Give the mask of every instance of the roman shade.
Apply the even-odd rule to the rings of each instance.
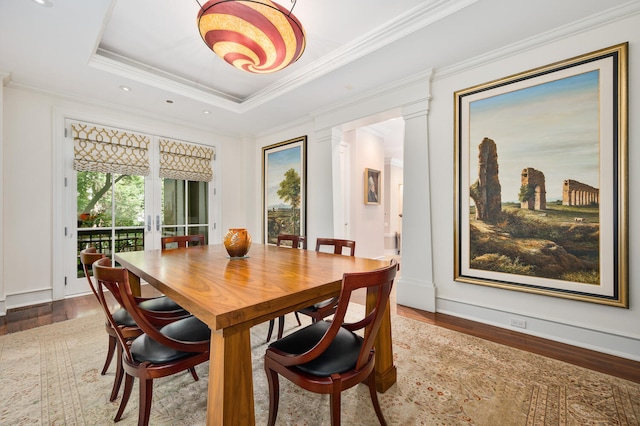
[[[127,175],[147,176],[150,172],[149,147],[151,140],[149,136],[142,134],[107,128],[91,124],[75,123],[71,125],[74,142],[74,170],[79,171],[84,171],[108,173],[117,173]]]
[[[213,148],[165,139],[159,139],[160,159],[160,178],[166,178],[208,182],[213,179],[212,160],[215,152]]]

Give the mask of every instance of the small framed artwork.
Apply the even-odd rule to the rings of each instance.
[[[380,204],[380,194],[381,196],[380,187],[380,171],[372,169],[366,168],[364,174],[364,204]]]
[[[303,136],[268,146],[262,148],[263,159],[262,164],[263,208],[263,240],[265,244],[276,244],[278,234],[306,235],[306,153],[307,136]]]
[[[459,282],[497,287],[620,307],[628,308],[628,241],[627,42],[494,81],[455,92],[455,172],[454,279]]]

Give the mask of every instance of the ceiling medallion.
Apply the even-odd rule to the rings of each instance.
[[[210,0],[200,7],[197,19],[199,31],[204,42],[211,50],[228,63],[239,69],[253,73],[272,73],[283,69],[300,58],[306,45],[304,28],[292,13],[295,2],[290,11],[278,4],[268,0]]]

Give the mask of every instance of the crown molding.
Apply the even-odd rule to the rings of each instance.
[[[604,12],[598,13],[586,18],[573,22],[569,24],[517,42],[456,64],[438,69],[433,80],[439,80],[489,64],[536,48],[592,30],[596,28],[634,15],[640,13],[640,2],[634,0],[627,3]]]

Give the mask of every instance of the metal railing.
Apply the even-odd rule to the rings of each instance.
[[[113,230],[108,228],[102,229],[97,229],[93,228],[87,229],[78,229],[77,234],[77,253],[78,277],[84,276],[81,262],[79,257],[80,251],[90,246],[95,247],[97,251],[104,254],[109,257],[113,258],[113,253],[144,250],[144,226],[138,228],[116,229],[114,237],[112,238]]]

